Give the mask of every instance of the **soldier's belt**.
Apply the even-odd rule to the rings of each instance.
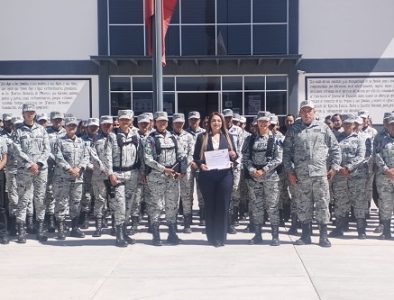
[[[138,168],[138,166],[136,165],[132,165],[134,166],[126,167],[113,167],[113,171],[116,172],[125,172],[133,170]]]

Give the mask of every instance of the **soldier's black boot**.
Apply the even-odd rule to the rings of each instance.
[[[59,220],[57,226],[58,233],[57,234],[57,239],[60,240],[64,240],[66,239],[65,228],[65,221],[63,220]]]
[[[201,207],[199,213],[199,226],[205,226],[205,212],[204,207]]]
[[[159,222],[155,222],[151,223],[151,230],[153,237],[153,238],[152,242],[154,246],[162,246],[162,244],[160,236],[159,226]]]
[[[305,245],[310,244],[312,243],[311,238],[311,223],[307,222],[309,223],[302,223],[302,231],[301,238],[295,241],[295,245]]]
[[[112,236],[116,236],[116,232],[115,219],[114,214],[113,213],[111,216],[111,234]]]
[[[47,221],[48,222],[47,225],[47,231],[51,233],[55,232],[56,228],[55,216],[52,214],[48,214]]]
[[[127,232],[127,227],[126,223],[123,223],[123,236],[125,241],[129,244],[135,244],[135,240],[130,237]]]
[[[79,238],[84,238],[85,236],[85,234],[80,230],[79,226],[80,222],[78,217],[72,219],[72,229],[69,236]]]
[[[99,218],[96,218],[95,223],[96,229],[92,236],[93,237],[100,237],[102,236],[103,220],[101,217],[97,217]]]
[[[116,225],[116,246],[119,247],[127,247],[128,245],[127,241],[124,238],[123,225]]]
[[[81,212],[79,220],[80,222],[80,228],[83,229],[88,229],[89,227],[89,214],[90,213],[82,211],[84,212]]]
[[[23,223],[19,223],[18,221],[17,226],[17,233],[18,231],[17,243],[26,243],[26,237],[25,224]]]
[[[187,233],[188,234],[192,233],[191,227],[192,221],[192,216],[191,214],[189,215],[184,215],[184,228],[183,233]]]
[[[249,244],[252,245],[257,244],[261,244],[263,243],[262,234],[261,225],[254,225],[254,229],[255,235],[250,241],[249,239]]]
[[[168,235],[167,242],[171,245],[178,245],[181,241],[177,235],[176,232],[176,227],[174,223],[170,223],[169,225],[168,223]]]
[[[383,226],[383,233],[380,237],[379,235],[379,239],[384,240],[390,240],[391,238],[391,230],[390,228],[391,224],[391,220],[382,220]]]
[[[288,234],[293,235],[297,235],[298,233],[298,225],[297,214],[294,214],[294,212],[291,216],[291,225],[289,229]]]
[[[8,226],[9,236],[14,237],[12,236],[16,236],[17,232],[16,227],[16,217],[14,216],[10,216],[9,219]]]
[[[34,224],[34,220],[33,216],[27,216],[26,219],[26,230],[28,234],[33,234],[37,233],[35,231]]]
[[[360,218],[355,221],[357,221],[357,225],[358,239],[366,239],[366,220],[364,218]]]
[[[41,220],[40,219],[37,223],[37,233],[36,237],[38,241],[43,242],[47,241],[48,237],[45,235],[44,230],[44,222]]]
[[[344,234],[344,229],[345,223],[346,221],[344,217],[340,217],[338,216],[335,223],[336,227],[329,235],[329,237],[342,237]]]
[[[151,223],[151,219],[148,215],[148,228],[147,232],[149,233],[153,233],[152,222]]]
[[[329,240],[328,241],[327,226],[326,224],[320,224],[320,231],[319,246],[329,248],[327,247],[331,247],[331,244]]]
[[[277,225],[273,225],[271,226],[272,228],[272,239],[270,245],[273,246],[278,246],[280,245],[279,236],[279,226]]]
[[[131,219],[132,223],[131,226],[130,235],[133,235],[137,233],[138,232],[139,218],[138,216],[132,216]]]

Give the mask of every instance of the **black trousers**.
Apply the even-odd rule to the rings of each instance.
[[[0,170],[0,236],[4,236],[7,235],[7,217],[5,203],[5,175],[4,170]]]
[[[229,208],[231,197],[233,182],[233,175],[231,169],[225,170],[201,171],[199,177],[200,188],[204,199],[205,205],[204,207],[205,211],[206,231],[208,241],[212,243],[216,241],[222,242],[226,241],[228,221]]]

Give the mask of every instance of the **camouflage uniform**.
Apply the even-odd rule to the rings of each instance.
[[[87,134],[82,137],[82,139],[87,147],[89,155],[89,163],[84,171],[83,178],[83,188],[81,204],[81,211],[84,215],[83,214],[84,227],[88,226],[88,214],[90,211],[92,203],[93,191],[92,179],[93,173],[93,165],[90,158],[91,154],[91,150],[93,145],[93,142],[96,136],[92,136]]]
[[[9,243],[7,223],[7,219],[5,197],[4,198],[5,192],[5,180],[4,169],[0,169],[0,191],[3,195],[0,195],[0,243],[3,244],[7,244]],[[7,155],[7,142],[4,136],[0,136],[0,160],[2,163],[5,158],[4,156]]]
[[[239,187],[241,172],[241,164],[242,156],[240,156],[237,160],[237,164],[234,165],[233,170],[234,181],[233,182],[233,188],[232,199],[230,207],[230,212],[236,215],[238,214],[238,210],[240,201],[240,194]],[[233,137],[233,138],[236,149],[234,149],[237,153],[241,153],[243,138],[242,140],[243,131],[239,126],[233,125],[228,129],[229,134]]]

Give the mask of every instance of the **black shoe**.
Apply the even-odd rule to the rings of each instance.
[[[17,243],[24,243],[22,244],[26,243],[26,237],[25,224],[23,223],[17,223],[17,230],[18,232]]]
[[[329,235],[329,237],[333,237],[337,238],[338,237],[342,237],[344,234],[344,228],[346,224],[344,223],[346,222],[345,218],[341,217],[337,217],[335,223],[336,227]]]
[[[191,214],[189,215],[185,215],[184,218],[184,228],[183,233],[189,234],[192,233],[191,227],[192,221],[192,216]]]
[[[254,225],[255,231],[255,235],[249,242],[250,245],[261,244],[263,243],[262,234],[261,225]]]
[[[327,229],[327,225],[325,224],[320,224],[320,231],[319,246],[327,248],[331,247],[331,244],[329,240],[328,241]]]
[[[26,232],[29,234],[34,234],[36,233],[34,224],[34,220],[33,216],[27,216],[26,219]]]
[[[5,235],[0,236],[0,244],[6,245],[4,244],[9,244],[9,239],[8,234],[3,234]]]
[[[379,239],[384,240],[390,240],[392,236],[391,235],[391,220],[382,220],[383,228],[383,233],[380,237],[379,235]]]
[[[80,228],[83,229],[88,229],[89,227],[89,213],[87,212],[81,212],[81,214],[79,220]]]
[[[151,223],[151,229],[153,237],[153,238],[152,242],[154,246],[162,246],[162,244],[160,236],[159,226],[159,222],[155,222]]]
[[[295,241],[295,245],[307,245],[312,243],[311,238],[311,223],[303,223],[302,226],[302,233],[301,238]]]
[[[124,229],[123,225],[116,225],[116,246],[119,247],[127,247],[128,245],[127,241],[124,238],[123,227]]]
[[[96,225],[96,229],[92,236],[93,237],[100,237],[102,236],[103,220],[100,216],[99,218],[96,218],[95,225]]]
[[[272,225],[272,239],[270,245],[273,246],[278,246],[280,245],[279,236],[279,226],[276,225]]]
[[[56,228],[55,216],[52,214],[48,214],[47,219],[47,231],[51,233],[55,232]]]
[[[135,240],[130,237],[127,232],[127,227],[125,222],[123,225],[123,236],[125,241],[129,244],[135,244]]]
[[[357,221],[357,225],[358,239],[362,239],[360,240],[366,239],[366,220],[362,218],[355,220]]]
[[[169,235],[168,233],[167,243],[169,243],[171,245],[178,245],[181,241],[177,235],[176,232],[176,227],[174,223],[172,223],[168,225]]]
[[[38,241],[42,242],[46,242],[48,239],[48,238],[44,233],[44,222],[41,220],[40,219],[37,223],[37,234],[36,236]]]
[[[59,240],[64,240],[66,239],[65,228],[65,221],[63,220],[61,220],[56,223],[58,223],[57,226],[58,231],[57,238]]]
[[[72,219],[72,229],[70,233],[71,238],[72,237],[79,238],[84,238],[85,236],[85,234],[80,230],[79,226],[80,222],[78,217]]]

